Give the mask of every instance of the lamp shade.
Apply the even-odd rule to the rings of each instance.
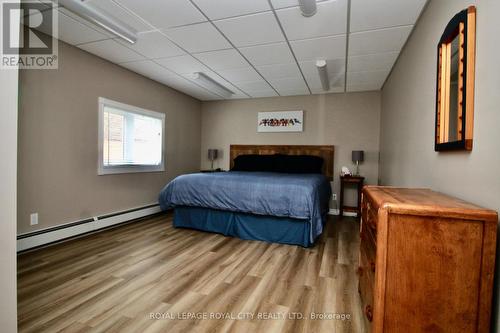
[[[362,162],[364,159],[364,151],[352,151],[352,160],[354,163],[358,162]]]
[[[208,158],[209,160],[213,160],[217,159],[218,155],[218,150],[216,149],[208,149]]]

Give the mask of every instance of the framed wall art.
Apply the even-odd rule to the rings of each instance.
[[[258,112],[257,131],[260,132],[303,132],[303,111],[301,110],[299,111],[289,111],[267,112]]]

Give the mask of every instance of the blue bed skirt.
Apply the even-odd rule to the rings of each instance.
[[[173,225],[176,227],[181,227],[219,233],[228,236],[232,236],[247,240],[257,240],[269,242],[296,245],[307,247],[313,245],[310,240],[310,225],[308,220],[249,214],[196,207],[182,206],[177,206],[174,211],[174,216]]]

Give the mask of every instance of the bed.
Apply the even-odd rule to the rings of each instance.
[[[231,171],[223,172],[187,174],[177,177],[164,187],[160,194],[159,200],[162,210],[174,209],[174,226],[202,230],[247,239],[311,247],[322,232],[328,211],[328,205],[331,194],[330,182],[333,177],[333,146],[230,145],[230,161]]]

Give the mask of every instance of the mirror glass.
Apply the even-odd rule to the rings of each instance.
[[[449,37],[449,39],[442,43],[440,47],[439,90],[438,129],[437,138],[439,143],[448,143],[462,140],[462,113],[463,104],[462,106],[463,72],[463,67],[462,63],[463,55],[461,51],[461,44],[464,36],[460,34],[458,28]]]
[[[458,102],[459,90],[458,82],[459,76],[459,35],[457,34],[450,44],[450,72],[449,95],[449,105],[448,126],[448,140],[444,142],[451,142],[455,141],[460,140],[458,133],[459,119],[459,100]]]

